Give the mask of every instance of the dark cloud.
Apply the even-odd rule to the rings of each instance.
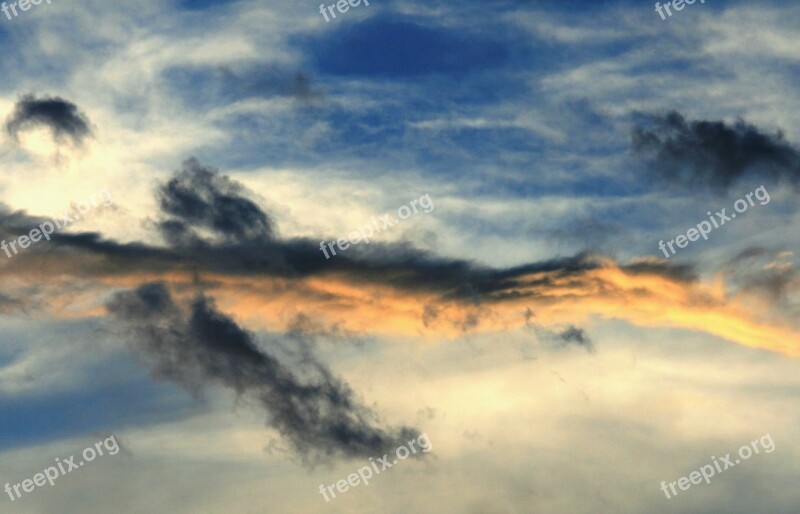
[[[756,246],[752,246],[745,249],[741,251],[735,256],[729,260],[728,264],[737,264],[741,262],[745,261],[749,259],[758,258],[768,256],[772,256],[776,253],[766,248]]]
[[[583,347],[589,350],[593,350],[593,344],[583,329],[574,326],[570,326],[563,331],[555,333],[564,346],[572,344]]]
[[[122,274],[183,269],[220,274],[298,278],[317,276],[336,276],[353,283],[385,285],[404,291],[434,293],[444,300],[475,304],[501,302],[536,294],[532,289],[549,287],[553,281],[573,277],[578,281],[586,272],[603,266],[602,259],[595,255],[584,253],[502,269],[489,268],[469,261],[439,257],[431,252],[417,249],[405,242],[388,244],[373,242],[328,259],[320,252],[320,241],[302,238],[282,239],[276,236],[269,216],[247,197],[244,187],[191,158],[174,177],[159,189],[158,194],[163,216],[157,226],[170,246],[160,247],[137,243],[122,244],[103,239],[97,234],[56,232],[49,245],[38,245],[27,250],[28,257],[47,254],[63,262],[64,255],[56,255],[57,250],[81,261],[80,252],[91,254],[93,264],[91,268],[72,269],[69,273],[91,275]],[[628,273],[654,273],[688,280],[691,268],[662,264],[634,263],[621,268]],[[27,233],[32,226],[19,226],[24,214],[0,212],[0,232]],[[477,318],[464,319],[464,329],[476,326]],[[437,312],[421,313],[429,323],[435,319]]]
[[[699,278],[697,273],[693,266],[689,264],[685,264],[669,262],[659,259],[641,259],[630,263],[624,267],[626,271],[630,275],[653,274],[669,278],[672,280],[682,282],[694,282]]]
[[[301,71],[292,71],[284,70],[274,66],[267,66],[259,67],[253,70],[238,71],[227,66],[219,67],[219,72],[226,87],[234,93],[237,98],[245,98],[255,96],[267,97],[274,95],[288,96],[303,100],[310,100],[318,95],[312,88],[310,75]]]
[[[160,283],[150,283],[133,290],[116,294],[107,306],[112,317],[128,336],[133,346],[148,355],[153,364],[155,375],[190,387],[202,387],[207,381],[220,384],[258,401],[268,413],[268,425],[279,431],[303,457],[311,459],[334,455],[365,457],[380,455],[419,435],[415,430],[405,427],[391,432],[377,427],[374,413],[357,402],[351,389],[335,377],[319,362],[313,362],[314,377],[305,380],[278,359],[259,348],[252,335],[238,326],[233,320],[216,310],[211,299],[198,295],[188,306],[182,307],[175,302],[166,287]]]
[[[756,176],[774,182],[784,178],[796,186],[800,181],[800,154],[797,149],[786,141],[782,133],[769,134],[741,120],[729,125],[723,121],[688,121],[679,113],[674,111],[662,116],[654,115],[643,117],[632,132],[632,148],[635,153],[647,159],[652,169],[670,182],[691,188],[706,187],[724,190],[745,176]]]
[[[164,77],[175,94],[183,98],[196,109],[211,108],[215,106],[252,98],[290,97],[301,101],[310,101],[321,96],[313,87],[311,76],[305,72],[272,64],[259,63],[257,64],[247,63],[242,65],[171,67],[164,71]]]
[[[273,227],[268,217],[255,203],[244,197],[244,190],[239,184],[220,174],[214,168],[201,165],[197,160],[192,158],[184,162],[181,169],[175,176],[159,189],[158,194],[160,208],[169,218],[159,224],[159,228],[169,243],[179,247],[197,245],[203,240],[197,229],[211,231],[217,240],[239,242],[255,240],[267,241],[273,238]]]
[[[56,141],[62,141],[68,138],[76,145],[80,145],[91,134],[90,123],[87,117],[79,111],[76,105],[59,97],[45,97],[38,99],[33,95],[25,95],[15,105],[14,111],[7,120],[6,129],[11,136],[16,138],[21,130],[34,126],[44,126],[49,127]]]
[[[590,353],[594,351],[594,344],[584,330],[573,325],[569,325],[562,330],[551,330],[534,323],[533,327],[536,333],[539,338],[548,342],[557,347],[567,347],[572,345],[583,348]]]
[[[9,314],[18,312],[24,310],[24,303],[22,300],[0,293],[0,314]]]

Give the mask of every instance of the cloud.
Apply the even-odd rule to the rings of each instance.
[[[45,97],[38,99],[33,95],[28,94],[22,97],[15,105],[14,111],[7,120],[6,129],[12,137],[17,138],[19,132],[33,126],[45,126],[50,128],[54,139],[59,142],[70,138],[75,145],[81,145],[86,138],[91,135],[90,123],[87,117],[79,111],[76,105],[59,97]]]
[[[582,249],[593,250],[609,246],[609,242],[613,240],[618,243],[623,240],[622,235],[627,235],[621,224],[611,221],[600,221],[596,215],[582,216],[571,219],[546,234],[547,239],[561,243],[581,245]]]
[[[253,98],[288,97],[303,101],[310,101],[319,97],[319,92],[312,87],[312,79],[309,73],[269,63],[248,63],[239,65],[201,66],[174,66],[163,71],[164,77],[176,95],[183,97],[186,101],[187,105],[195,109],[207,109],[222,104]]]
[[[427,334],[456,338],[466,332],[504,330],[524,323],[527,309],[534,310],[541,325],[560,326],[589,320],[593,316],[624,319],[641,326],[681,327],[706,332],[752,347],[764,348],[794,355],[800,353],[793,324],[789,319],[765,323],[751,309],[715,283],[700,283],[691,266],[675,264],[652,258],[622,263],[601,255],[585,253],[496,269],[465,260],[440,257],[405,243],[361,245],[328,261],[319,250],[319,239],[276,237],[270,217],[248,198],[243,187],[191,159],[159,192],[163,218],[159,227],[169,243],[167,247],[136,243],[122,244],[93,233],[56,233],[48,244],[29,248],[24,256],[8,260],[0,270],[6,280],[34,284],[57,314],[68,316],[102,314],[105,310],[96,300],[109,287],[130,287],[157,280],[186,289],[200,285],[230,311],[263,328],[287,327],[286,317],[296,314],[297,304],[322,322],[358,333]],[[83,279],[81,297],[64,295],[65,286],[57,280],[42,282],[43,271],[62,280]],[[0,233],[27,215],[9,212],[7,219],[0,215]]]
[[[243,196],[243,188],[225,176],[219,175],[218,170],[200,164],[197,160],[192,158],[185,161],[176,176],[158,190],[159,207],[170,218],[159,224],[159,229],[167,240],[175,246],[191,246],[202,241],[197,229],[211,230],[218,240],[240,242],[252,240],[270,240],[273,236],[272,224],[266,214],[255,204]]]
[[[108,304],[108,310],[114,320],[124,329],[133,346],[152,358],[155,375],[190,387],[201,387],[210,382],[221,384],[258,401],[269,414],[268,425],[279,431],[304,458],[317,458],[338,454],[350,457],[366,457],[380,455],[419,434],[408,426],[392,432],[376,427],[373,413],[357,402],[351,389],[317,361],[311,362],[315,377],[304,381],[291,369],[258,347],[252,334],[239,327],[232,319],[217,311],[212,300],[202,295],[195,297],[186,308],[176,303],[163,283],[148,283],[134,290],[117,293]],[[306,352],[304,360],[312,359],[310,353]]]
[[[793,252],[772,250],[760,247],[748,247],[728,261],[722,268],[728,284],[740,294],[752,295],[766,301],[770,307],[783,309],[789,316],[796,317],[800,310],[800,305],[795,298],[795,292],[800,284],[800,275],[793,261]]]
[[[16,312],[22,309],[24,305],[22,301],[16,298],[11,297],[0,292],[0,314],[7,314]]]
[[[320,251],[319,241],[303,238],[282,239],[277,237],[273,221],[259,206],[247,197],[248,193],[243,186],[193,158],[185,161],[173,177],[157,189],[161,220],[156,225],[169,247],[150,246],[140,243],[122,244],[102,239],[99,234],[59,232],[51,237],[53,243],[65,249],[80,250],[108,260],[108,268],[125,272],[134,270],[177,269],[189,264],[197,270],[214,273],[297,278],[338,275],[354,282],[378,284],[406,290],[434,292],[451,299],[477,303],[488,300],[512,287],[516,278],[533,273],[560,270],[564,273],[575,273],[596,267],[597,263],[586,254],[529,264],[510,269],[496,270],[464,260],[443,258],[403,243],[382,244],[374,242],[328,260]],[[20,212],[7,213],[0,212],[0,232],[28,231],[24,227],[38,219]],[[96,270],[104,271],[101,262],[95,262]],[[34,254],[40,248],[30,248],[28,255]]]
[[[729,125],[723,121],[709,121],[703,120],[687,121],[682,114],[672,111],[665,115],[652,115],[644,117],[632,130],[632,148],[635,153],[647,159],[652,169],[670,182],[693,188],[703,186],[725,190],[745,176],[751,175],[773,181],[785,179],[797,186],[800,179],[800,154],[797,149],[786,141],[782,133],[768,134],[756,127],[741,120]]]
[[[583,329],[570,324],[562,329],[549,329],[537,323],[527,323],[532,326],[538,338],[548,342],[556,347],[564,348],[572,345],[583,348],[591,354],[594,350],[594,345],[592,341]]]
[[[572,344],[583,347],[589,351],[593,350],[593,344],[592,342],[583,329],[573,326],[569,326],[564,330],[555,334],[559,341],[565,346]]]
[[[665,261],[659,258],[647,257],[635,259],[625,266],[626,273],[633,275],[640,274],[644,275],[653,274],[664,277],[668,277],[677,282],[691,283],[697,280],[698,276],[693,266],[687,263],[673,263]]]

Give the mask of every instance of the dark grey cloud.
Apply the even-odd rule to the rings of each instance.
[[[564,330],[555,334],[561,342],[565,345],[573,344],[591,350],[593,349],[593,343],[583,329],[573,326],[569,326]]]
[[[662,260],[652,260],[648,259],[635,261],[625,266],[626,272],[632,275],[643,274],[654,274],[669,278],[672,280],[683,282],[694,282],[699,278],[697,273],[693,266],[689,264],[676,263],[666,262]]]
[[[288,97],[307,102],[320,97],[320,93],[312,85],[311,75],[304,71],[274,64],[249,62],[219,66],[182,66],[170,67],[163,72],[163,76],[175,96],[182,98],[194,109],[204,109],[250,98],[263,98]]]
[[[47,97],[37,98],[33,95],[26,95],[18,100],[12,113],[7,120],[6,129],[11,136],[16,138],[21,130],[36,126],[46,126],[51,130],[55,140],[60,142],[69,139],[76,145],[80,145],[91,134],[90,123],[87,117],[79,111],[75,104],[59,97]]]
[[[239,184],[220,174],[214,168],[202,165],[194,158],[184,162],[180,171],[158,190],[159,207],[169,218],[159,223],[159,229],[168,241],[175,246],[191,246],[199,244],[203,239],[197,231],[203,229],[213,232],[217,240],[240,242],[254,240],[269,241],[273,236],[273,226],[267,215],[255,203],[244,197],[244,190]]]
[[[245,98],[255,96],[268,97],[274,95],[289,96],[301,100],[311,100],[319,94],[313,90],[311,77],[307,72],[285,70],[273,65],[263,65],[252,69],[238,70],[228,66],[220,66],[217,71],[224,88],[228,90],[236,98]]]
[[[303,238],[282,239],[276,236],[272,220],[258,205],[248,198],[244,187],[191,158],[158,192],[161,216],[158,227],[167,242],[167,247],[152,246],[141,243],[120,244],[93,233],[54,233],[50,244],[28,248],[26,257],[52,258],[54,266],[70,257],[82,262],[81,251],[92,256],[92,269],[82,266],[69,272],[76,274],[98,275],[190,269],[199,273],[206,271],[222,275],[273,276],[287,278],[334,275],[354,283],[386,285],[404,291],[436,293],[442,299],[474,304],[500,302],[535,295],[532,289],[548,287],[556,280],[572,277],[578,282],[584,273],[602,266],[602,260],[595,255],[584,253],[502,269],[489,268],[469,261],[439,257],[431,252],[417,249],[405,242],[388,244],[372,243],[352,248],[348,251],[327,260],[319,249],[320,241]],[[637,273],[647,272],[688,279],[690,268],[685,266],[634,263],[622,266],[626,272]],[[0,213],[0,233],[27,233],[32,226],[21,226],[21,213]],[[474,327],[478,318],[464,319],[464,328]],[[435,319],[436,312],[421,313],[429,323]],[[12,261],[10,266],[23,265],[18,261]],[[545,272],[548,276],[530,277]]]
[[[0,314],[8,314],[18,312],[24,309],[24,303],[22,300],[0,293]]]
[[[543,340],[557,347],[562,347],[575,346],[583,348],[590,353],[594,351],[594,344],[584,330],[573,325],[567,325],[566,328],[559,330],[551,330],[534,323],[533,327],[538,337]]]
[[[375,415],[356,400],[351,389],[318,361],[306,362],[306,369],[313,369],[313,376],[305,380],[285,364],[259,347],[252,334],[239,327],[233,320],[216,310],[212,300],[200,294],[186,307],[175,302],[163,283],[148,283],[134,290],[117,293],[107,305],[110,315],[127,336],[134,347],[148,356],[152,363],[155,376],[193,388],[202,387],[208,382],[220,384],[257,401],[268,412],[268,424],[288,440],[301,456],[313,460],[328,456],[367,457],[380,455],[419,435],[416,430],[406,427],[391,431],[378,427]],[[307,351],[304,356],[306,360],[314,358]]]
[[[784,179],[797,186],[800,182],[800,152],[786,140],[781,132],[770,134],[742,120],[729,124],[723,121],[687,120],[680,113],[673,111],[664,115],[654,115],[642,116],[632,132],[632,148],[634,153],[646,159],[652,170],[670,182],[690,188],[708,187],[724,191],[743,177],[750,176],[774,182]]]

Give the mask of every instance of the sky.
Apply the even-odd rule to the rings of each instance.
[[[344,6],[299,1],[42,0],[36,5],[6,1],[0,8],[0,484],[0,513],[438,513],[445,514],[798,512],[800,423],[800,276],[797,269],[800,180],[799,6],[790,1],[595,2],[370,0]]]

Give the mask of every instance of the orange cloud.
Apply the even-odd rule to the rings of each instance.
[[[544,326],[586,322],[593,316],[624,320],[637,326],[684,328],[708,333],[748,347],[765,349],[793,356],[800,354],[798,331],[788,320],[754,315],[753,302],[727,295],[720,277],[709,283],[677,279],[656,271],[632,271],[610,260],[602,260],[599,267],[566,273],[562,270],[531,273],[514,277],[499,291],[486,293],[476,302],[445,298],[437,291],[413,290],[365,281],[355,282],[351,274],[328,273],[309,278],[282,278],[260,275],[251,276],[189,271],[117,272],[97,277],[69,275],[65,268],[52,262],[44,268],[60,268],[60,276],[41,285],[51,314],[67,317],[100,315],[109,290],[135,287],[147,282],[159,280],[170,284],[175,294],[189,296],[201,291],[215,297],[220,308],[250,327],[274,330],[286,330],[300,312],[326,326],[335,326],[352,333],[452,338],[470,332],[502,331],[525,324],[525,311],[532,310],[538,323]]]

